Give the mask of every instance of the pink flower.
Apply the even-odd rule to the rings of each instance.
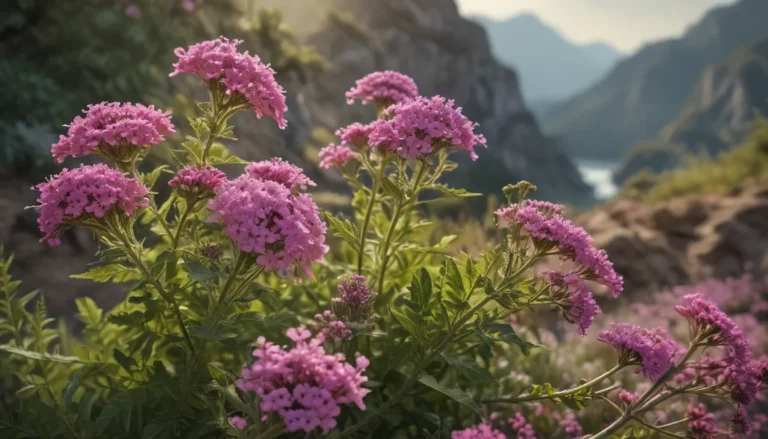
[[[506,436],[498,430],[494,429],[490,426],[486,424],[478,424],[477,426],[468,428],[464,430],[456,430],[451,433],[451,439],[506,439]]]
[[[136,19],[141,17],[141,10],[136,4],[132,3],[130,3],[125,7],[124,12],[125,16]]]
[[[195,0],[182,0],[181,5],[183,10],[188,13],[194,13],[196,9],[196,5]]]
[[[229,418],[229,422],[236,430],[240,431],[244,430],[247,426],[247,422],[246,419],[240,416],[232,416]]]
[[[418,96],[418,89],[414,81],[411,77],[395,71],[381,71],[374,72],[358,80],[353,88],[346,92],[346,95],[348,104],[353,104],[355,100],[360,100],[363,104],[374,103],[381,107],[386,107]]]
[[[258,119],[265,115],[274,118],[280,128],[285,128],[287,123],[284,117],[287,108],[283,88],[276,82],[274,70],[262,62],[258,56],[238,52],[236,47],[243,42],[221,37],[215,40],[194,44],[187,49],[177,48],[175,53],[180,59],[174,66],[175,70],[169,75],[173,77],[181,73],[191,73],[210,83],[220,83],[225,87],[227,95],[240,97],[246,100],[254,110]]]
[[[637,393],[628,391],[624,389],[622,389],[619,393],[618,397],[624,404],[628,406],[633,404],[638,400],[639,396]]]
[[[599,314],[601,311],[585,282],[576,274],[566,274],[551,271],[545,273],[545,276],[554,287],[554,289],[550,296],[553,301],[561,310],[566,320],[572,323],[577,323],[580,335],[585,336],[588,328],[592,325],[595,315]]]
[[[332,167],[336,167],[343,168],[348,162],[356,157],[356,154],[346,146],[336,145],[331,144],[321,149],[319,153],[319,156],[322,160],[319,167],[326,169]]]
[[[226,181],[226,174],[213,167],[209,166],[204,168],[189,167],[181,169],[175,177],[168,182],[169,186],[176,189],[184,198],[194,198],[204,196],[212,192],[217,187]]]
[[[325,433],[336,427],[336,418],[341,412],[341,406],[355,404],[361,411],[366,409],[363,399],[370,391],[361,386],[368,380],[363,374],[369,363],[365,357],[357,357],[356,368],[345,361],[345,357],[341,354],[327,355],[322,346],[325,337],[321,334],[312,339],[308,338],[308,331],[302,328],[292,328],[287,335],[295,342],[295,347],[289,350],[275,345],[260,337],[253,355],[256,361],[243,369],[241,379],[237,381],[237,385],[241,390],[257,393],[262,401],[260,407],[262,412],[279,414],[285,422],[286,428],[290,432],[302,430],[308,433],[318,428]]]
[[[569,412],[560,422],[561,426],[565,432],[568,438],[572,439],[576,439],[581,437],[583,433],[583,429],[581,425],[576,417],[573,413]]]
[[[522,226],[534,240],[534,244],[541,248],[558,247],[561,252],[565,253],[565,258],[573,259],[584,267],[585,271],[583,275],[588,279],[597,281],[609,287],[615,297],[619,295],[623,289],[623,279],[615,271],[605,252],[594,247],[591,236],[582,228],[561,216],[559,212],[561,208],[550,203],[527,200],[520,204],[515,204],[495,212],[499,219],[499,225],[503,227],[511,227]]]
[[[714,424],[715,420],[713,415],[707,412],[705,404],[697,404],[689,407],[686,414],[689,419],[688,427],[689,431],[688,437],[692,439],[713,439],[722,432],[717,429]]]
[[[672,359],[678,348],[677,343],[669,339],[665,331],[660,328],[647,330],[634,325],[613,323],[610,330],[603,331],[598,335],[597,340],[611,345],[617,352],[620,364],[640,366],[640,372],[646,377],[655,381],[672,367]]]
[[[87,225],[83,221],[90,220],[98,221],[106,215],[113,213],[132,215],[137,208],[148,207],[149,202],[146,196],[149,192],[137,179],[128,178],[122,173],[103,164],[89,165],[73,169],[66,169],[35,187],[41,192],[38,199],[40,214],[38,221],[41,230],[45,235],[40,241],[47,241],[51,246],[60,245],[60,236],[66,227],[75,224]]]
[[[279,158],[272,158],[274,159],[257,162],[253,162],[246,167],[245,172],[249,175],[260,180],[271,181],[281,184],[292,191],[305,190],[310,186],[316,186],[316,184],[304,174],[302,169],[294,165]]]
[[[531,424],[527,422],[523,415],[517,411],[513,417],[508,419],[509,425],[516,439],[536,439],[536,435]]]
[[[439,148],[448,147],[466,150],[474,161],[478,158],[474,148],[477,144],[485,146],[486,140],[482,135],[473,133],[477,124],[470,122],[461,112],[461,108],[456,108],[453,101],[440,96],[429,98],[421,97],[405,101],[387,108],[384,112],[384,118],[374,122],[369,138],[370,145],[384,150],[393,152],[405,158],[417,158],[427,156]]]
[[[339,297],[332,298],[332,308],[334,313],[346,321],[350,322],[369,323],[373,317],[373,297],[370,292],[365,277],[361,275],[352,275],[342,280],[338,285]]]
[[[335,315],[329,310],[323,312],[315,315],[315,331],[323,336],[325,340],[331,340],[337,343],[344,341],[348,341],[352,339],[352,332],[343,322],[339,321]]]
[[[349,146],[358,149],[365,147],[368,143],[370,134],[373,129],[373,124],[364,125],[356,122],[346,127],[340,128],[334,133],[341,138],[343,146]]]
[[[70,125],[66,136],[60,136],[59,141],[51,147],[53,155],[60,164],[67,157],[80,157],[94,153],[98,153],[118,162],[128,160],[144,148],[165,141],[164,136],[174,133],[174,127],[169,118],[170,113],[157,110],[152,106],[128,103],[102,103],[90,105],[84,112],[85,117],[77,116]]]
[[[215,189],[216,196],[209,202],[208,207],[213,213],[210,217],[210,221],[221,221],[224,225],[224,233],[233,240],[240,250],[258,255],[256,262],[268,270],[287,270],[291,265],[295,265],[311,276],[310,267],[312,263],[321,261],[328,250],[325,241],[326,224],[320,220],[317,206],[308,194],[293,194],[289,188],[277,182],[257,179],[247,173],[232,181],[225,182]]]

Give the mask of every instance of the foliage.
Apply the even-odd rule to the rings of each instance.
[[[303,191],[314,184],[296,167],[279,160],[250,164],[235,181],[218,182],[209,166],[244,164],[220,142],[236,141],[232,115],[252,109],[244,96],[227,88],[220,72],[204,79],[209,98],[189,117],[186,141],[173,150],[174,170],[161,166],[145,174],[138,171],[146,149],[126,138],[111,146],[102,141],[90,151],[126,172],[119,177],[146,186],[147,192],[135,191],[130,209],[107,196],[94,200],[73,186],[56,194],[40,223],[54,238],[70,227],[87,227],[100,242],[100,263],[73,278],[131,284],[127,297],[111,310],[101,310],[91,298],[77,298],[78,318],[85,327],[77,339],[47,317],[44,302],[35,292],[23,295],[9,275],[10,259],[0,264],[0,358],[4,379],[0,432],[7,438],[164,438],[421,437],[446,438],[478,422],[492,424],[510,435],[537,431],[545,437],[571,437],[580,427],[570,412],[597,406],[612,412],[606,424],[587,425],[596,439],[649,436],[659,431],[680,438],[687,419],[661,424],[648,415],[666,400],[688,401],[690,396],[715,397],[746,409],[766,374],[763,362],[753,367],[747,350],[739,350],[726,374],[712,382],[697,374],[686,381],[672,380],[689,372],[694,361],[706,361],[701,352],[734,351],[741,334],[713,303],[702,317],[685,307],[691,329],[689,344],[674,358],[652,358],[665,372],[632,403],[620,407],[606,397],[623,371],[645,367],[644,352],[618,348],[604,367],[564,379],[549,361],[541,320],[526,321],[535,310],[555,311],[584,332],[599,311],[586,282],[607,284],[616,296],[623,288],[604,252],[593,247],[587,232],[562,217],[562,206],[529,199],[536,187],[527,181],[503,187],[507,205],[497,211],[496,239],[478,254],[447,254],[454,237],[425,219],[422,206],[447,198],[463,198],[477,195],[441,184],[441,177],[458,167],[449,157],[475,145],[450,142],[449,134],[417,117],[388,120],[380,100],[378,125],[394,121],[417,140],[429,129],[432,143],[421,144],[418,158],[402,156],[399,148],[349,144],[349,161],[334,164],[353,191],[349,215],[324,212],[325,224],[319,221],[312,197]],[[167,201],[157,202],[164,172],[178,173],[178,168],[194,168],[178,179]],[[457,109],[445,109],[453,122],[472,133],[475,128]],[[542,273],[534,267],[548,259],[560,260],[562,273]],[[538,382],[521,380],[521,368],[551,375]],[[60,176],[53,176],[39,191],[53,191]],[[245,54],[229,55],[236,60],[259,63]],[[116,188],[98,187],[86,193],[108,193]],[[634,347],[648,334],[638,328]],[[264,76],[237,84],[249,87]],[[268,71],[245,68],[237,74]],[[316,249],[329,253],[319,262]],[[321,233],[327,225],[328,248]],[[99,185],[97,172],[88,184]]]

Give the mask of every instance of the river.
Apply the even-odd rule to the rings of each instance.
[[[619,190],[612,180],[612,174],[618,165],[618,163],[591,159],[575,158],[574,162],[586,183],[594,187],[596,196],[598,200],[603,201],[613,197]]]

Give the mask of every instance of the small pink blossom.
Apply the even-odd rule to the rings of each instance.
[[[451,439],[506,439],[506,436],[501,432],[486,424],[478,424],[477,426],[468,428],[463,430],[456,430],[451,433]]]
[[[360,100],[363,104],[374,103],[381,107],[386,107],[418,96],[418,89],[414,81],[411,77],[395,71],[381,71],[374,72],[358,80],[353,88],[346,92],[347,104],[353,104],[355,100]]]
[[[631,365],[640,365],[640,372],[648,378],[655,381],[672,367],[672,360],[678,348],[677,343],[670,339],[665,331],[660,328],[646,329],[631,324],[613,324],[610,330],[602,331],[596,340],[609,344],[616,350],[620,363]]]
[[[169,186],[176,189],[183,196],[188,198],[204,196],[210,193],[217,187],[226,181],[226,174],[213,167],[209,166],[204,168],[190,167],[181,169],[175,177],[168,182]]]
[[[551,271],[545,273],[545,276],[554,288],[552,300],[561,310],[566,320],[572,323],[577,323],[580,335],[585,336],[588,328],[592,325],[595,315],[599,314],[601,311],[587,285],[578,275],[570,273],[566,274]]]
[[[364,125],[357,122],[343,128],[338,129],[335,133],[342,141],[342,146],[349,146],[357,149],[361,149],[367,145],[369,141],[369,137],[373,129],[373,124]]]
[[[356,158],[356,154],[352,150],[345,146],[332,144],[320,149],[319,156],[322,160],[319,167],[326,169],[332,167],[337,167],[342,168],[351,160]]]
[[[247,426],[247,420],[244,418],[240,416],[232,416],[229,418],[229,422],[232,426],[234,428],[239,431],[240,431],[244,430]]]
[[[640,396],[635,392],[631,392],[627,390],[623,389],[619,392],[618,398],[627,406],[634,404]]]
[[[305,190],[310,186],[315,187],[316,183],[307,177],[304,173],[302,169],[280,158],[272,158],[274,159],[257,162],[252,162],[246,167],[245,172],[250,176],[262,180],[275,182],[284,186],[293,191]]]

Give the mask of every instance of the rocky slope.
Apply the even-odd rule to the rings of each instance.
[[[657,205],[621,200],[576,217],[575,222],[582,225],[594,236],[596,245],[607,251],[618,272],[624,276],[626,294],[636,300],[665,287],[691,283],[711,278],[738,277],[746,271],[761,279],[768,271],[768,180],[747,184],[744,189],[727,196],[715,195],[681,198]]]
[[[600,82],[544,116],[542,122],[546,132],[564,139],[564,147],[571,155],[606,158],[619,158],[636,143],[654,136],[679,114],[693,91],[697,80],[707,66],[723,60],[736,49],[768,37],[768,28],[765,24],[768,13],[768,2],[761,0],[743,0],[733,5],[714,9],[680,38],[664,41],[646,46],[634,55],[623,60]]]
[[[614,176],[615,181],[620,184],[644,167],[656,173],[679,166],[686,155],[706,154],[713,157],[737,144],[743,140],[749,124],[757,113],[768,114],[768,39],[737,50],[726,60],[705,69],[698,82],[682,113],[662,130],[654,140],[637,145],[626,155]]]

